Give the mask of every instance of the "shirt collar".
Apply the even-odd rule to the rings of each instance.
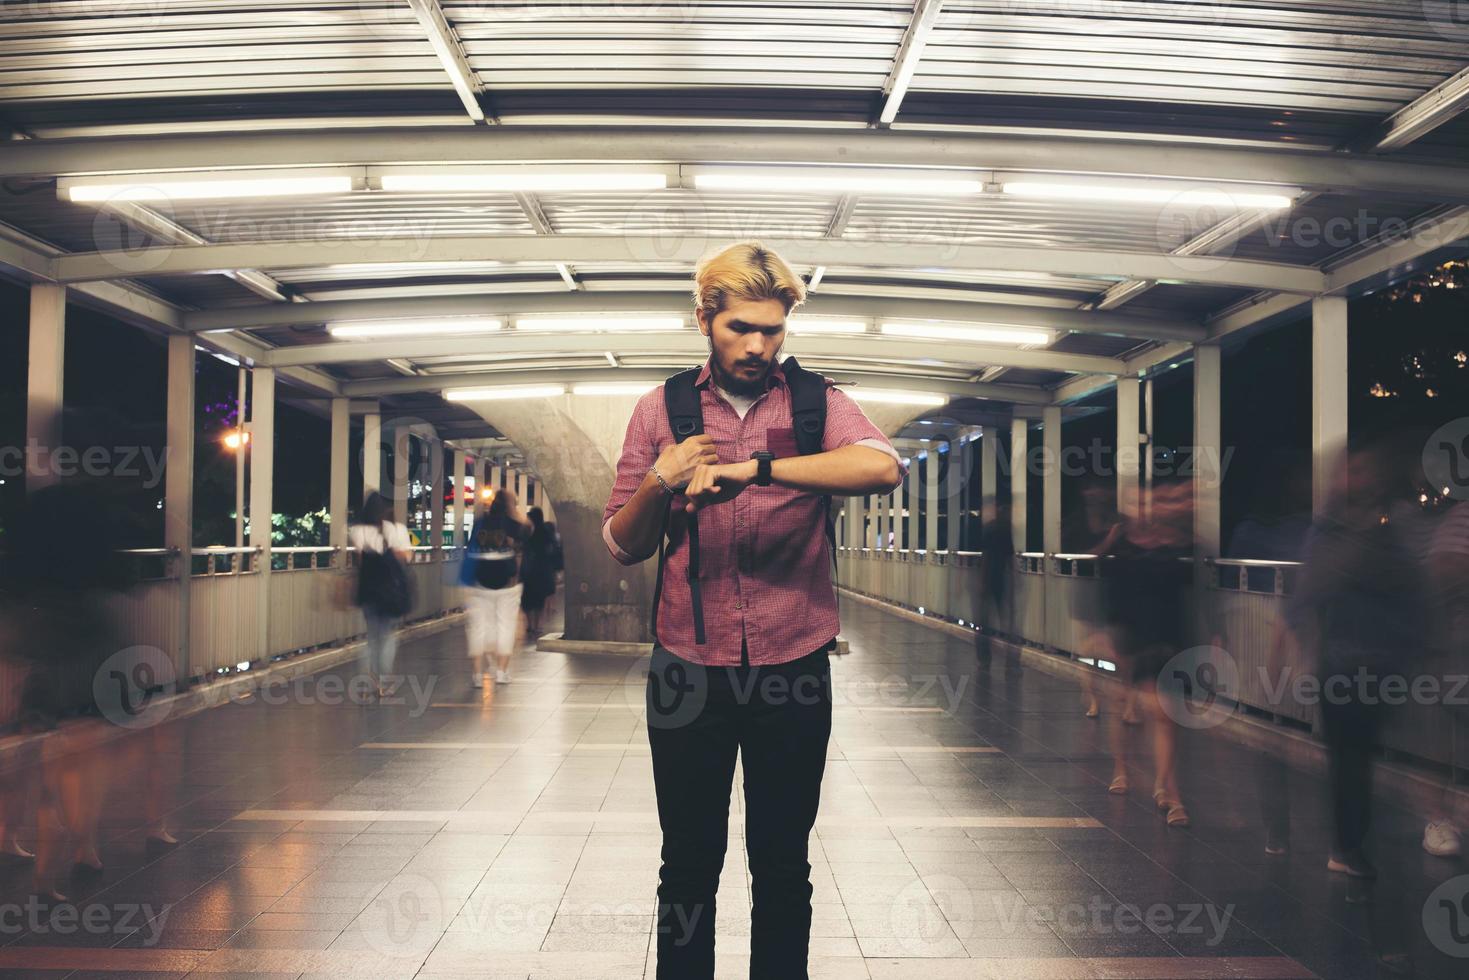
[[[786,385],[786,379],[778,359],[767,377],[767,390],[777,384]],[[695,382],[695,388],[704,388],[710,383],[712,376],[712,359],[705,362]]]

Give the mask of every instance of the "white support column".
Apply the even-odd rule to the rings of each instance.
[[[923,505],[920,501],[923,496],[923,485],[920,474],[928,464],[927,454],[922,459],[914,455],[914,462],[908,471],[908,513],[905,517],[905,524],[908,529],[908,551],[918,551],[918,523]]]
[[[364,414],[362,463],[363,475],[363,499],[372,491],[381,491],[382,442],[381,416],[377,411]]]
[[[1331,488],[1346,451],[1348,436],[1348,306],[1345,297],[1321,297],[1314,300],[1312,306],[1312,444],[1313,478],[1312,483],[1313,513],[1319,515],[1324,512]]]
[[[1043,407],[1043,445],[1044,449],[1043,494],[1043,549],[1048,555],[1062,551],[1061,475],[1062,423],[1060,406]]]
[[[412,522],[408,507],[411,455],[412,451],[410,431],[405,426],[395,426],[391,433],[393,460],[391,483],[391,499],[393,508],[394,520],[407,525]]]
[[[245,544],[244,529],[244,521],[246,510],[246,458],[249,450],[247,441],[242,441],[235,451],[235,534],[234,547],[243,548]],[[242,365],[238,369],[237,415],[236,420],[238,433],[242,436],[248,435],[246,427],[248,369]]]
[[[1115,459],[1116,481],[1116,507],[1119,514],[1125,517],[1136,517],[1138,513],[1139,487],[1138,481],[1141,468],[1141,450],[1139,436],[1141,385],[1139,379],[1132,377],[1119,377],[1116,388],[1116,455]]]
[[[348,514],[349,503],[348,482],[350,431],[350,400],[344,397],[333,397],[331,404],[330,468],[329,501],[329,546],[336,549],[343,549],[347,546]],[[345,557],[339,552],[333,554],[333,563],[345,567]]]
[[[1143,478],[1142,501],[1140,509],[1142,516],[1147,517],[1151,516],[1152,506],[1152,494],[1155,476],[1154,419],[1154,379],[1150,377],[1143,382],[1143,435],[1141,440],[1143,449]]]
[[[998,427],[987,426],[983,429],[980,443],[981,461],[980,479],[981,527],[986,528],[997,520],[997,479],[1002,447],[1000,442]]]
[[[1026,420],[1022,418],[1012,419],[1011,472],[1011,511],[1012,547],[1017,554],[1027,550],[1027,522],[1028,518],[1027,497],[1028,429]]]
[[[432,559],[436,561],[442,560],[445,553],[443,549],[445,520],[445,471],[443,459],[445,449],[442,443],[431,439],[425,446],[428,455],[427,478],[430,513],[430,543],[434,549],[431,553]]]
[[[489,485],[489,474],[491,470],[491,462],[483,457],[478,457],[473,461],[475,477],[475,494],[473,512],[473,520],[477,521],[483,516],[485,509],[484,491]]]
[[[949,443],[948,462],[948,475],[942,489],[946,502],[947,520],[943,548],[952,554],[961,550],[961,529],[965,520],[966,502],[973,448],[973,441],[962,440]]]
[[[176,554],[177,584],[175,614],[176,643],[173,661],[176,682],[186,683],[194,672],[191,667],[191,631],[192,537],[195,436],[195,361],[194,338],[189,334],[175,334],[168,337],[164,546]]]
[[[871,494],[864,500],[864,525],[861,532],[862,542],[860,547],[873,549],[877,534],[877,526],[879,519],[878,503],[879,497],[875,494]]]
[[[35,466],[23,465],[26,490],[30,492],[55,483],[58,477],[54,463],[54,454],[61,445],[64,367],[66,286],[35,282],[30,290],[29,337],[25,460],[29,462],[34,452]]]
[[[525,508],[528,495],[528,475],[523,471],[518,470],[515,472],[514,489],[516,498],[523,510]]]
[[[1222,349],[1216,345],[1201,345],[1195,348],[1194,377],[1194,518],[1195,558],[1200,560],[1221,555],[1222,434],[1221,429],[1221,381]]]
[[[465,491],[467,486],[468,466],[467,453],[460,448],[453,451],[453,467],[452,484],[454,496],[454,502],[452,510],[453,548],[464,548],[466,535],[464,526],[465,520]]]
[[[933,448],[929,450],[925,464],[924,505],[926,512],[923,517],[925,547],[928,552],[933,552],[943,549],[943,544],[938,537],[938,508],[941,492],[939,481],[940,465],[941,461],[937,449]]]
[[[273,471],[275,404],[275,369],[257,366],[254,370],[251,429],[252,435],[250,462],[250,525],[249,546],[256,548],[258,601],[256,618],[257,632],[253,650],[247,650],[245,659],[258,660],[269,656],[271,545],[273,502]]]

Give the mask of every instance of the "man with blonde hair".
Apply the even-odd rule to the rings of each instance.
[[[832,382],[779,357],[790,312],[806,298],[804,284],[781,257],[756,242],[730,245],[699,263],[695,275],[696,317],[710,350],[704,366],[680,373],[639,401],[628,428],[602,530],[610,552],[625,565],[660,556],[651,627],[656,642],[648,680],[648,725],[663,842],[658,901],[658,979],[705,980],[714,976],[715,895],[727,845],[730,792],[737,753],[742,758],[752,890],[751,978],[806,978],[811,918],[808,841],[817,813],[832,716],[829,653],[838,631],[837,603],[831,580],[830,498],[890,491],[903,479],[901,461],[885,437]]]

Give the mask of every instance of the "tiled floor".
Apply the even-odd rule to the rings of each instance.
[[[654,899],[659,844],[642,707],[642,665],[625,659],[523,653],[509,687],[471,690],[457,629],[406,645],[401,665],[432,691],[388,706],[325,705],[308,684],[284,704],[236,703],[181,721],[178,756],[156,760],[181,774],[176,824],[185,843],[166,855],[148,853],[137,830],[135,773],[118,778],[107,813],[106,872],[74,882],[73,904],[92,924],[26,920],[27,870],[0,864],[0,977],[157,978],[651,978]],[[1101,727],[1083,718],[1073,684],[999,664],[981,671],[966,643],[848,602],[843,617],[852,652],[834,665],[839,708],[813,851],[815,898],[812,976],[837,978],[1374,977],[1378,952],[1409,952],[1420,977],[1465,975],[1426,940],[1420,916],[1430,890],[1466,869],[1417,849],[1418,823],[1382,807],[1374,847],[1383,878],[1373,889],[1351,885],[1324,872],[1326,817],[1317,780],[1292,778],[1293,850],[1284,860],[1264,856],[1251,755],[1228,743],[1186,732],[1181,771],[1194,829],[1168,830],[1141,789],[1124,799],[1108,795]],[[736,839],[720,886],[719,976],[747,976],[749,877]]]

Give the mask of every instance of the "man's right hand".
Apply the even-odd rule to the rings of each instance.
[[[719,463],[712,437],[707,434],[700,434],[668,447],[661,453],[655,465],[658,473],[669,486],[681,491],[688,485],[700,465],[714,465]]]

